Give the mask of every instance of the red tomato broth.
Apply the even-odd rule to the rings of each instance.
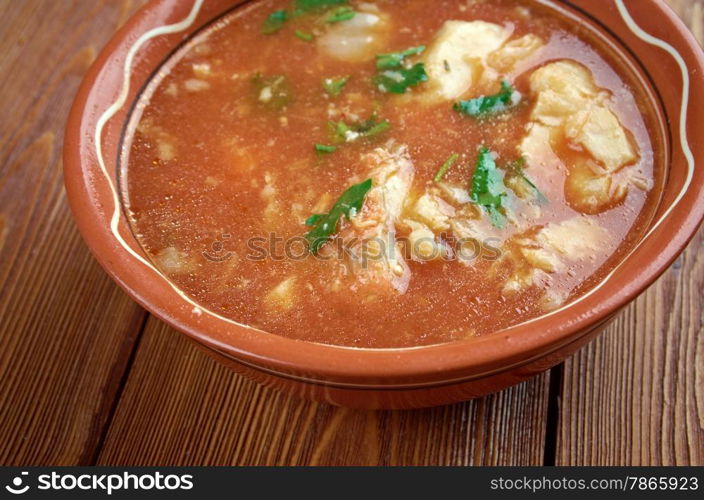
[[[449,103],[419,107],[412,99],[415,89],[402,96],[381,93],[370,84],[376,70],[373,59],[357,63],[343,62],[320,53],[315,44],[294,37],[295,28],[310,33],[318,15],[300,16],[272,35],[260,34],[263,21],[275,9],[290,7],[291,1],[260,1],[238,9],[201,34],[173,57],[150,85],[135,110],[123,183],[130,220],[137,238],[158,267],[189,296],[207,308],[231,319],[280,335],[317,342],[360,347],[393,347],[427,345],[495,332],[546,313],[539,299],[543,291],[539,285],[509,297],[500,290],[507,270],[492,271],[492,262],[478,257],[470,267],[454,261],[408,262],[412,275],[408,290],[401,294],[360,286],[353,275],[343,276],[341,291],[330,291],[329,284],[344,265],[338,260],[323,260],[310,255],[296,259],[282,256],[283,242],[297,237],[295,251],[301,256],[301,237],[310,229],[303,224],[325,192],[334,200],[348,187],[367,178],[360,156],[392,139],[407,146],[415,167],[413,193],[421,193],[451,153],[461,154],[444,179],[457,184],[469,185],[480,145],[492,148],[499,164],[514,160],[531,111],[531,101],[493,119],[478,121],[455,112]],[[638,169],[656,185],[648,192],[630,188],[626,200],[605,212],[586,216],[608,230],[613,243],[591,261],[551,277],[548,286],[571,291],[571,299],[593,287],[639,239],[657,204],[663,173],[658,141],[650,140],[655,120],[646,94],[612,54],[600,52],[583,31],[530,1],[467,2],[410,0],[405,2],[380,1],[375,4],[392,19],[392,28],[381,53],[429,44],[446,19],[479,20],[512,26],[515,37],[532,32],[548,42],[539,59],[510,77],[517,90],[528,96],[528,78],[534,68],[554,59],[575,59],[590,69],[598,85],[611,91],[611,105],[639,148]],[[351,109],[364,120],[374,111],[392,124],[390,130],[377,137],[340,145],[333,154],[315,155],[313,144],[330,144],[328,104]],[[535,227],[579,214],[565,200],[564,185],[566,170],[546,172],[529,167],[527,173],[550,202]],[[263,109],[253,92],[251,80],[258,72],[264,75],[285,74],[295,97],[282,111]],[[284,311],[267,303],[266,294],[289,276],[296,276],[294,306]],[[194,77],[193,63],[211,65],[207,91],[185,92],[184,82]],[[270,239],[272,232],[279,239],[274,258],[253,259],[252,238]],[[352,75],[340,96],[332,98],[322,90],[322,78]],[[154,137],[164,133],[174,150],[172,159],[160,161]],[[276,191],[273,216],[265,216],[268,204],[261,194],[269,178]],[[159,257],[168,248],[178,249],[178,269],[165,267]],[[511,227],[493,231],[503,239],[513,233]],[[529,18],[520,12],[529,7]]]

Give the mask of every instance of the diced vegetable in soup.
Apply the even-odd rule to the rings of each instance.
[[[123,187],[133,230],[156,267],[204,309],[268,332],[311,341],[357,347],[400,347],[446,342],[497,332],[563,307],[597,285],[639,239],[658,202],[664,149],[658,135],[654,108],[638,76],[589,31],[558,15],[542,3],[527,0],[453,1],[272,0],[249,3],[211,25],[174,54],[144,92],[128,128]]]

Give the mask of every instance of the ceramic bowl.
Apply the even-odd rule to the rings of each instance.
[[[444,404],[480,396],[522,381],[562,361],[595,336],[623,308],[663,273],[695,234],[704,214],[704,170],[693,155],[692,145],[704,144],[704,122],[698,121],[698,111],[704,109],[704,58],[696,41],[672,11],[661,0],[535,0],[550,5],[594,33],[597,41],[609,46],[642,79],[658,111],[659,130],[666,154],[667,175],[661,201],[646,234],[617,268],[587,294],[560,309],[535,320],[490,335],[433,346],[398,349],[366,349],[339,347],[289,339],[234,323],[211,312],[188,298],[155,269],[134,237],[122,211],[118,177],[122,134],[132,106],[146,82],[174,50],[210,23],[244,3],[233,0],[153,0],[135,14],[107,44],[87,74],[75,100],[66,129],[64,155],[65,181],[70,204],[82,235],[98,261],[119,285],[145,308],[195,341],[197,345],[231,368],[269,385],[328,403],[366,408],[408,408]]]

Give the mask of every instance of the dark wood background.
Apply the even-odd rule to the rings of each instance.
[[[420,411],[394,412],[353,411],[299,400],[259,386],[218,366],[178,334],[132,302],[107,276],[90,255],[71,218],[63,188],[61,146],[65,118],[82,75],[110,36],[142,2],[129,0],[0,0],[0,379],[0,464],[130,464],[134,465],[209,464],[704,464],[704,234],[701,230],[682,257],[597,340],[562,365],[517,387],[475,401]],[[702,41],[704,37],[704,2],[700,0],[668,0]]]

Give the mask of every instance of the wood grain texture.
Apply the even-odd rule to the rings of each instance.
[[[625,311],[604,335],[565,363],[562,387],[556,464],[566,465],[704,465],[704,296],[704,229],[702,229],[670,270]],[[670,4],[690,26],[700,42],[704,41],[704,2],[697,0],[669,0]]]
[[[704,42],[704,0],[664,0],[680,17],[688,26],[700,43]]]
[[[284,465],[519,464],[542,464],[548,389],[548,373],[502,393],[467,403],[418,411],[357,411],[304,401],[260,386],[220,366],[178,333],[157,320],[150,318],[99,460],[100,464],[137,465],[175,464],[242,465]]]
[[[667,273],[621,315],[605,334],[565,364],[562,390],[557,463],[565,465],[704,465],[704,309],[701,291],[704,287],[704,231],[700,231],[685,253]]]
[[[0,107],[3,111],[0,135],[0,464],[64,464],[89,463],[94,459],[132,348],[145,314],[113,284],[89,254],[74,225],[66,202],[60,158],[64,124],[71,101],[82,76],[100,47],[133,6],[114,2],[108,5],[90,0],[71,2],[5,0],[0,5]]]

